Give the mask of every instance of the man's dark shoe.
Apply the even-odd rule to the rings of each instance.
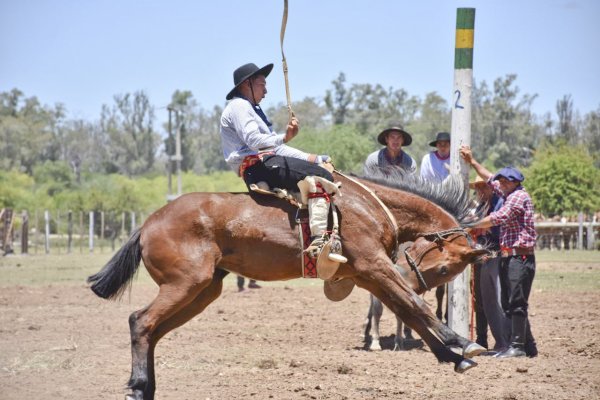
[[[252,281],[248,284],[248,288],[253,289],[259,289],[262,287],[256,283],[257,282]]]
[[[527,356],[523,348],[510,346],[508,349],[496,355],[495,357],[500,358],[519,357],[523,357]]]
[[[488,344],[487,339],[480,338],[478,337],[476,341],[476,343],[483,347],[487,349],[488,348]]]
[[[524,350],[526,354],[527,357],[534,358],[538,356],[538,350],[535,342],[529,342],[525,344]]]

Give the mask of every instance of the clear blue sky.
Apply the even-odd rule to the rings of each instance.
[[[240,65],[250,61],[262,65],[273,61],[275,68],[268,82],[269,93],[263,105],[267,107],[285,101],[279,37],[283,0],[171,1],[146,0],[1,0],[0,5],[0,92],[18,88],[28,96],[37,96],[43,104],[64,103],[71,118],[98,119],[102,104],[113,104],[113,95],[141,90],[147,91],[160,122],[166,120],[166,106],[175,90],[190,90],[205,110],[225,103],[225,95],[232,87],[232,71]],[[476,7],[474,78],[488,81],[516,72],[521,93],[538,94],[532,110],[537,113],[554,112],[556,100],[571,93],[575,108],[582,114],[600,108],[600,0],[498,0],[474,1],[426,0],[415,1],[341,0],[289,0],[291,6],[284,47],[288,61],[292,100],[300,100],[306,96],[321,98],[342,70],[350,83],[379,83],[385,87],[404,88],[412,95],[422,96],[434,90],[450,101],[452,92],[456,11],[457,7]]]

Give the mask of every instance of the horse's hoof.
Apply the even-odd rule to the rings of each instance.
[[[469,359],[465,359],[458,363],[456,364],[454,370],[458,373],[463,373],[468,370],[478,365],[475,361]]]
[[[469,359],[482,353],[486,351],[487,349],[476,343],[470,343],[463,351],[463,356],[468,359]]]
[[[143,393],[140,391],[136,390],[134,393],[128,394],[125,396],[125,400],[144,400]]]
[[[369,350],[372,351],[381,351],[382,349],[380,344],[378,343],[372,343],[370,347],[369,345]]]

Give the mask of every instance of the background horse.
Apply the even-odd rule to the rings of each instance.
[[[128,385],[132,392],[131,399],[153,399],[156,388],[154,365],[154,347],[164,335],[182,325],[201,312],[221,294],[224,278],[230,271],[257,280],[269,281],[301,278],[299,263],[301,255],[295,218],[296,208],[275,198],[249,193],[192,193],[180,197],[150,215],[141,228],[135,231],[124,245],[99,272],[88,279],[95,294],[104,298],[117,298],[126,290],[142,259],[149,274],[159,287],[158,295],[148,306],[132,313],[129,319],[132,353],[132,371]],[[334,278],[350,279],[357,285],[371,292],[421,336],[440,362],[454,362],[456,372],[462,372],[477,364],[468,359],[486,349],[461,337],[440,322],[394,267],[392,259],[398,242],[412,240],[437,252],[436,264],[428,272],[439,278],[448,274],[448,270],[460,270],[487,252],[471,248],[459,225],[465,222],[467,196],[461,184],[447,185],[448,197],[439,196],[437,203],[428,198],[391,187],[385,177],[376,178],[374,182],[364,181],[389,207],[402,228],[397,231],[385,211],[364,187],[336,173],[336,180],[342,181],[344,194],[335,202],[341,212],[340,232],[348,262],[340,266]],[[453,351],[452,347],[462,347],[462,355]],[[431,236],[426,232],[435,232],[438,236]]]

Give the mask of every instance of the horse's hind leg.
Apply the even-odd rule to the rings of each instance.
[[[223,270],[217,269],[210,285],[200,292],[196,298],[192,302],[185,306],[172,316],[163,322],[157,327],[152,335],[152,340],[148,355],[148,377],[147,392],[153,396],[156,388],[154,365],[154,350],[156,345],[161,338],[169,332],[184,324],[200,313],[210,304],[222,294],[222,281],[228,272]]]
[[[177,271],[177,276],[172,276],[169,282],[161,285],[157,296],[149,306],[130,315],[129,322],[131,335],[132,357],[132,369],[128,387],[132,389],[132,393],[128,398],[138,400],[150,400],[154,398],[154,365],[153,358],[155,342],[154,338],[156,329],[165,321],[170,318],[194,300],[203,289],[210,285],[213,279],[211,267],[188,263],[172,268]]]

